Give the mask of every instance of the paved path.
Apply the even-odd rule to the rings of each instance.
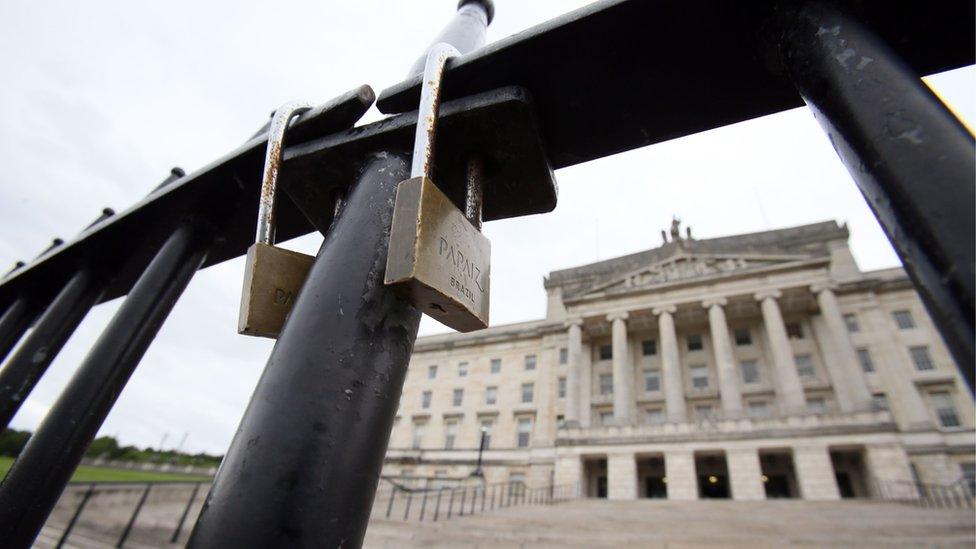
[[[976,519],[972,510],[918,509],[893,503],[778,501],[748,502],[714,501],[677,502],[669,501],[628,501],[584,500],[553,506],[518,507],[444,522],[417,524],[373,519],[366,536],[366,548],[457,547],[611,547],[617,548],[770,547],[792,546],[819,547],[958,547],[973,548],[976,534]]]

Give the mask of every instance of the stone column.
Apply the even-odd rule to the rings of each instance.
[[[870,410],[872,405],[872,396],[850,340],[832,285],[817,285],[810,288],[816,295],[821,314],[827,326],[829,338],[841,373],[843,386],[838,392],[838,386],[833,387],[839,398],[843,394],[848,401],[849,410],[860,411]],[[841,407],[844,408],[845,402],[841,401]]]
[[[883,443],[867,445],[865,451],[865,464],[868,478],[867,483],[870,490],[876,490],[876,486],[872,486],[872,479],[884,482],[886,497],[916,499],[919,495],[915,487],[909,459],[903,447],[895,442],[887,444]]]
[[[840,500],[840,493],[836,481],[835,474],[827,446],[822,444],[795,446],[793,452],[794,468],[800,488],[802,500]]]
[[[726,451],[727,464],[729,473],[732,498],[736,500],[765,500],[765,489],[761,479],[762,473],[758,450],[754,448],[746,448],[744,449],[731,449]]]
[[[673,315],[676,310],[675,306],[671,305],[654,308],[652,313],[658,316],[660,347],[667,419],[672,422],[687,422],[687,409],[685,399],[685,392],[678,349],[677,339]]]
[[[806,404],[804,392],[798,373],[791,345],[788,339],[783,319],[777,301],[781,294],[780,290],[770,290],[757,293],[754,298],[760,302],[764,323],[771,349],[773,361],[777,395],[779,399],[781,408],[785,413],[805,412]]]
[[[578,410],[580,426],[586,428],[591,427],[592,397],[592,349],[589,343],[582,345],[580,376],[580,401]]]
[[[927,406],[914,383],[914,369],[896,343],[898,340],[890,325],[885,312],[876,306],[865,311],[863,316],[870,329],[883,344],[873,346],[871,350],[880,354],[875,357],[875,364],[882,377],[892,414],[902,430],[918,430],[931,429],[933,425]]]
[[[578,427],[580,420],[580,390],[582,347],[582,319],[577,318],[567,320],[568,332],[567,359],[566,393],[564,417],[566,425],[570,427]]]
[[[632,422],[631,409],[634,405],[633,390],[633,370],[630,360],[628,349],[626,320],[629,316],[626,312],[610,313],[606,319],[612,323],[612,356],[613,392],[613,405],[614,423],[620,425],[628,425]]]
[[[682,450],[665,451],[665,473],[667,480],[667,497],[671,500],[698,500],[698,484],[694,456],[692,450]]]
[[[608,493],[608,499],[615,500],[633,500],[637,498],[637,468],[635,454],[631,453],[612,453],[607,455]]]
[[[573,454],[557,455],[555,462],[555,468],[554,481],[557,486],[574,486],[575,494],[579,496],[585,494],[582,459],[579,455]]]
[[[724,415],[728,417],[734,417],[741,416],[743,409],[736,364],[729,334],[724,308],[727,303],[726,298],[717,298],[704,301],[702,305],[708,310],[711,338],[716,364],[721,401]]]

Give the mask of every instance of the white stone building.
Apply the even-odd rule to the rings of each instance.
[[[531,486],[578,483],[582,496],[620,499],[729,497],[744,500],[783,497],[826,499],[875,496],[881,483],[911,492],[913,482],[947,485],[974,475],[974,402],[946,348],[902,268],[860,272],[849,249],[847,228],[833,222],[713,239],[682,238],[676,221],[665,244],[655,249],[549,274],[545,282],[549,306],[544,320],[494,327],[474,333],[424,337],[416,343],[386,460],[384,476],[463,478],[475,470],[482,429],[487,437],[483,471],[488,482],[523,480]]]

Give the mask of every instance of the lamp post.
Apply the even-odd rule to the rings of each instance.
[[[482,469],[482,457],[485,446],[485,444],[488,428],[482,425],[481,430],[481,437],[480,439],[478,456],[476,468],[471,474],[471,476],[476,477],[484,477]]]

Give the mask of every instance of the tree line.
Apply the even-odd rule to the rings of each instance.
[[[115,438],[110,436],[103,436],[95,439],[86,451],[85,458],[126,461],[166,463],[177,465],[218,466],[223,456],[204,453],[189,454],[168,450],[159,450],[148,447],[141,449],[132,445],[121,446]],[[27,443],[32,433],[28,431],[23,431],[7,428],[0,433],[0,456],[17,457]]]

